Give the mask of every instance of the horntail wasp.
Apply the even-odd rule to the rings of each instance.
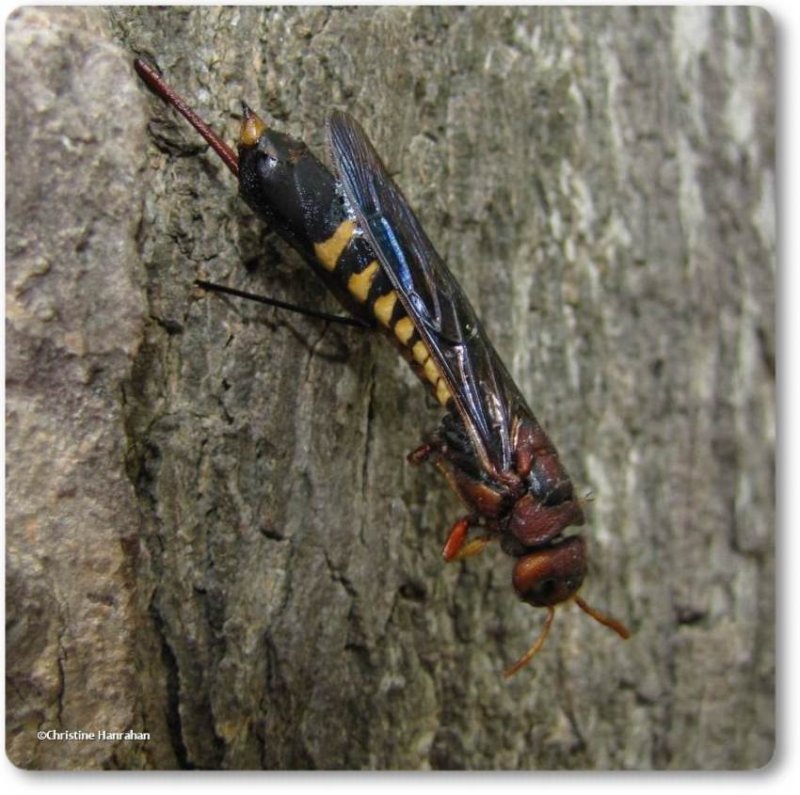
[[[580,535],[563,535],[567,527],[585,523],[582,505],[552,443],[535,418],[484,331],[466,295],[436,251],[358,123],[342,111],[331,113],[326,131],[335,176],[301,142],[272,129],[244,103],[237,154],[187,104],[144,59],[137,59],[134,67],[147,86],[188,120],[239,180],[239,192],[249,206],[302,255],[353,318],[388,335],[446,413],[435,436],[407,457],[413,464],[432,461],[468,508],[468,514],[453,524],[442,553],[447,562],[479,554],[490,541],[498,540],[502,549],[515,559],[511,583],[522,601],[547,610],[543,628],[530,649],[504,673],[507,678],[526,665],[543,646],[559,603],[572,601],[593,618],[626,639],[630,633],[620,622],[593,609],[577,593],[587,571],[586,543]],[[469,540],[469,530],[479,526],[481,534]]]

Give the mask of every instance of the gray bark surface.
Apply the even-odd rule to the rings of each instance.
[[[26,768],[751,769],[768,763],[774,745],[774,452],[775,430],[774,27],[760,9],[434,8],[19,9],[7,22],[7,753]],[[198,276],[315,308],[337,309],[297,256],[245,210],[231,176],[181,119],[142,89],[130,65],[134,55],[153,57],[174,86],[232,142],[241,98],[323,155],[325,115],[336,106],[358,117],[466,291],[581,492],[593,491],[586,534],[592,558],[584,598],[627,623],[634,635],[625,643],[569,605],[558,610],[552,635],[539,657],[507,684],[500,672],[532,643],[544,616],[516,600],[510,585],[511,560],[492,547],[478,558],[445,567],[439,553],[448,528],[463,510],[435,470],[410,467],[404,456],[438,425],[439,414],[394,350],[367,333],[196,291]],[[149,740],[38,739],[48,731],[149,732]]]

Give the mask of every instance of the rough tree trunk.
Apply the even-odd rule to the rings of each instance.
[[[13,762],[30,768],[744,768],[766,764],[773,749],[774,233],[774,30],[769,16],[755,9],[435,8],[342,9],[21,9],[8,21],[7,452],[8,751]],[[581,491],[591,490],[589,601],[626,621],[634,633],[626,644],[572,608],[559,609],[551,640],[535,663],[506,684],[499,674],[537,634],[543,616],[514,599],[509,560],[496,548],[469,562],[444,567],[438,553],[446,531],[461,509],[436,472],[409,467],[404,458],[440,417],[393,349],[361,332],[195,291],[198,275],[302,304],[336,308],[293,253],[245,211],[230,175],[187,126],[142,88],[129,65],[135,53],[150,56],[199,110],[232,140],[241,97],[322,153],[324,116],[343,107],[360,119],[458,276]],[[37,731],[122,731],[149,732],[149,740],[38,739]]]

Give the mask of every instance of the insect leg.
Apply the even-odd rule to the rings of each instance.
[[[499,536],[495,535],[484,535],[475,538],[465,544],[457,555],[453,560],[461,560],[469,557],[473,557],[481,553],[489,543],[498,540]]]
[[[443,558],[448,562],[456,560],[466,541],[470,525],[472,521],[472,517],[468,516],[460,519],[455,523],[451,529],[442,551]]]
[[[479,555],[489,543],[498,539],[498,536],[486,535],[467,541],[468,530],[474,523],[474,517],[468,516],[457,521],[451,529],[442,551],[443,558],[447,563]]]
[[[414,465],[420,465],[429,460],[434,453],[439,452],[440,446],[435,443],[429,442],[421,445],[407,455],[407,461]]]
[[[363,328],[370,328],[369,324],[358,318],[344,316],[298,306],[276,299],[255,294],[203,280],[195,280],[195,285],[207,291],[225,294],[253,301],[285,310],[308,316]]]

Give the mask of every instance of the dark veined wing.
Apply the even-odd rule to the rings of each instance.
[[[357,122],[344,112],[334,112],[329,119],[328,132],[331,155],[346,198],[354,211],[359,225],[372,246],[418,332],[447,382],[459,413],[482,464],[488,471],[507,472],[512,463],[512,422],[517,411],[526,410],[524,401],[484,331],[466,295],[434,248],[398,187],[394,183],[373,147]]]

